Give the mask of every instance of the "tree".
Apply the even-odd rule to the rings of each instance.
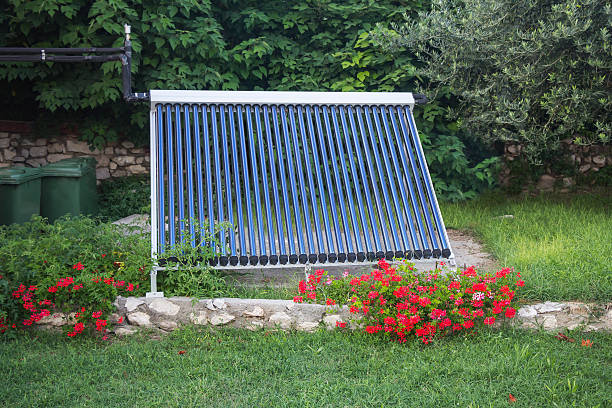
[[[612,44],[609,30],[612,25],[612,8],[608,0],[436,0],[431,11],[419,14],[419,18],[390,30],[379,26],[376,36],[383,45],[392,49],[402,45],[413,51],[424,64],[419,73],[429,78],[437,91],[450,88],[461,100],[452,113],[461,119],[461,126],[488,143],[499,141],[517,141],[525,146],[524,152],[531,163],[539,164],[550,151],[558,148],[561,140],[571,138],[578,143],[609,143],[612,132]]]

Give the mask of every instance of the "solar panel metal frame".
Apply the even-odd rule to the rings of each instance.
[[[305,125],[302,121],[302,110],[306,107],[306,114],[308,126],[314,126],[311,122],[312,117],[308,116],[308,112],[312,106],[315,111],[322,110],[325,124],[318,123],[320,118],[320,112],[318,112],[316,123],[321,138],[335,130],[342,129],[348,142],[348,134],[347,129],[351,129],[351,134],[355,134],[355,129],[359,128],[365,136],[365,130],[368,129],[371,137],[375,134],[382,138],[382,129],[385,129],[389,142],[392,134],[391,127],[399,141],[399,133],[403,134],[405,138],[411,137],[413,145],[414,152],[407,148],[410,158],[405,157],[405,152],[401,149],[399,160],[393,149],[389,149],[393,160],[393,164],[398,164],[400,159],[405,168],[407,165],[407,160],[409,160],[411,169],[414,173],[415,181],[417,185],[417,189],[410,188],[410,205],[416,209],[415,197],[419,195],[421,201],[426,197],[430,197],[428,202],[425,198],[425,203],[430,202],[431,210],[434,217],[433,221],[429,218],[429,214],[425,209],[421,210],[427,220],[419,220],[416,216],[418,222],[425,222],[429,223],[429,229],[434,232],[437,231],[441,239],[446,242],[446,253],[444,257],[454,266],[454,256],[449,239],[443,222],[435,192],[433,188],[431,179],[414,120],[411,113],[415,103],[414,94],[405,92],[395,93],[357,92],[352,93],[348,92],[301,92],[279,91],[203,91],[181,90],[151,90],[150,95],[151,107],[150,116],[151,158],[150,162],[151,168],[151,249],[154,259],[158,256],[159,247],[158,236],[160,238],[159,227],[166,228],[165,221],[163,226],[160,224],[159,201],[159,197],[164,195],[164,183],[159,183],[159,168],[160,162],[163,168],[164,159],[163,156],[164,152],[159,143],[160,139],[160,135],[157,131],[158,127],[163,125],[162,119],[159,115],[163,111],[159,106],[164,106],[168,115],[172,115],[172,108],[175,108],[176,128],[177,132],[181,130],[181,124],[179,123],[181,116],[180,105],[194,105],[197,113],[198,106],[203,105],[220,106],[219,115],[225,115],[225,111],[224,107],[229,107],[230,121],[232,117],[232,108],[247,105],[249,108],[245,110],[249,116],[251,108],[266,110],[272,108],[276,116],[275,109],[281,109],[281,111],[288,109],[292,112],[297,108],[300,113],[299,120],[300,129],[303,131]],[[198,207],[198,213],[202,215],[203,209],[203,204],[205,192],[202,185],[202,180],[204,176],[202,172],[202,161],[198,156],[196,165],[199,176],[197,180],[198,201],[194,203],[193,190],[189,191],[188,203],[184,202],[185,198],[183,194],[176,197],[184,204],[179,207],[183,212],[188,204],[189,208],[189,213],[192,217],[196,206]],[[274,126],[284,129],[285,138],[289,142],[289,136],[297,137],[301,136],[295,130],[296,123],[294,123],[295,116],[293,114],[289,116],[291,123],[285,123],[286,116],[284,112],[281,118],[284,123],[280,124],[275,121]],[[216,179],[219,179],[219,172],[222,165],[229,171],[231,165],[227,151],[221,152],[218,147],[214,150],[219,153],[219,157],[213,158],[217,169],[217,175]],[[380,158],[374,152],[377,169],[378,168],[393,178],[393,170],[397,176],[399,171],[398,166],[389,167],[389,164],[383,160],[384,166],[379,163]],[[218,142],[217,141],[223,132],[224,144],[223,149],[227,149],[227,131],[225,127],[225,120],[220,122],[223,128],[221,130],[215,129],[216,123],[212,123],[215,134],[214,142]],[[256,118],[257,122],[255,126],[250,118],[246,124],[249,128],[247,131],[251,134],[255,133],[254,126],[259,133],[262,127],[263,127],[259,121],[260,117],[258,112]],[[320,242],[320,233],[323,227],[319,224],[319,230],[314,231],[317,236],[317,246],[320,253],[320,245],[327,246],[329,253],[329,240],[333,238],[326,234],[327,241]],[[272,265],[268,263],[264,268],[275,267],[287,268],[290,267],[304,267],[304,262],[288,263]],[[266,216],[270,216],[270,203],[266,203],[264,211],[260,208],[260,199],[256,194],[257,200],[257,217],[261,217],[261,213],[266,213]],[[200,140],[198,118],[198,114],[194,115],[196,123],[194,124],[197,134],[194,141],[197,149],[200,149]],[[174,220],[174,214],[170,214],[171,218],[169,221],[171,225],[170,239],[172,243],[178,238],[174,236],[175,231]],[[263,265],[231,265],[227,264],[226,268],[232,269],[245,268],[261,268]],[[393,108],[397,111],[398,118],[401,118],[404,112],[408,120],[404,122],[400,120],[400,126],[395,122],[393,114]],[[264,252],[265,254],[265,240],[262,225],[258,224],[259,229],[260,247],[263,245]],[[210,183],[210,176],[211,158],[205,157],[204,167],[207,163],[209,167],[205,169],[208,178],[207,182]],[[301,250],[292,252],[300,253],[304,251],[305,246],[309,247],[310,253],[313,253],[312,248],[312,243],[306,244],[300,240],[299,244]],[[396,241],[405,241],[407,238],[405,231],[400,231],[393,239]],[[300,188],[303,196],[305,194],[303,189],[305,181],[302,179],[300,185],[296,185],[295,180],[290,186],[291,189]],[[233,192],[230,187],[229,180],[226,180],[226,191],[227,195],[230,199],[230,212],[231,210],[231,195]],[[221,203],[222,196],[221,189],[223,187],[217,184],[217,198],[219,201],[218,205],[222,207]],[[183,170],[180,168],[177,171],[178,182],[182,187],[183,177]],[[209,143],[207,129],[204,125],[203,144]],[[318,260],[310,258],[305,262],[314,266],[319,264]],[[250,225],[249,239],[253,240],[257,238],[253,232],[253,226]],[[347,182],[346,173],[347,165],[343,162],[345,166],[340,168],[344,177],[344,181]],[[188,133],[191,128],[189,124],[189,115],[185,112],[185,118]],[[354,157],[349,154],[349,161],[353,167],[352,170],[356,169]],[[334,171],[337,180],[342,180],[337,167],[329,171]],[[418,163],[422,173],[417,175],[416,170],[411,164]],[[354,222],[356,216],[352,203],[349,209]],[[405,214],[409,214],[410,210],[406,208],[404,215],[398,215],[402,212],[397,210],[398,217],[409,218],[411,216],[405,217]],[[232,150],[232,158],[234,161],[234,169],[238,168],[235,155],[235,150]],[[153,285],[155,271],[162,268],[157,265],[152,273],[152,285]],[[257,159],[258,154],[253,149],[251,153],[254,161]],[[265,163],[265,156],[261,150],[258,157]],[[391,191],[395,202],[397,202],[398,195],[396,191]],[[206,196],[208,200],[213,197],[208,184],[208,193]],[[173,131],[170,121],[167,124],[167,133]],[[232,122],[230,139],[234,137],[234,126]],[[339,109],[341,121],[337,121],[337,114],[335,108]],[[366,121],[360,115],[361,107],[364,107],[364,114]],[[353,120],[352,110],[356,111],[357,121]],[[347,110],[349,121],[345,120],[344,108]],[[387,120],[384,114],[388,110],[391,120]],[[380,107],[380,115],[383,119],[381,123],[378,117],[378,107]],[[249,213],[247,218],[251,219],[252,216],[250,212],[252,205],[249,204]],[[284,132],[276,130],[277,137],[283,135]],[[407,197],[405,191],[399,191],[403,198]],[[343,214],[343,218],[349,218],[344,212],[345,209],[341,206]],[[382,189],[386,200],[388,199],[386,189]],[[418,182],[419,178],[418,176],[422,177],[423,187]],[[358,209],[364,211],[363,204],[359,204]],[[272,228],[268,224],[269,234],[273,233]],[[193,180],[189,179],[188,184],[193,187]],[[350,143],[347,143],[347,148],[350,153],[351,150]],[[359,166],[362,166],[362,159],[359,155]],[[326,261],[324,265],[328,266],[334,264]],[[178,219],[178,224],[182,226],[182,219]],[[191,143],[190,135],[187,139],[187,143]],[[300,156],[296,146],[296,157]],[[348,222],[344,223],[342,224],[348,229]],[[190,155],[188,165],[192,166]],[[270,167],[275,167],[274,163],[270,162]],[[276,213],[280,211],[275,204]],[[363,264],[368,260],[355,263]],[[244,141],[244,135],[241,135],[241,141]],[[182,138],[181,136],[176,141],[181,142]],[[391,211],[387,202],[387,211]],[[279,233],[279,245],[282,238]],[[152,287],[152,292],[156,292],[156,288]],[[171,152],[174,147],[171,145],[169,148]],[[176,163],[181,168],[183,163]],[[174,190],[171,183],[169,190]],[[344,262],[342,265],[350,264],[350,262]],[[179,240],[182,233],[179,229]],[[370,166],[370,158],[366,157]],[[214,216],[212,212],[209,212],[209,216]],[[297,216],[298,220],[301,216],[298,212]],[[411,241],[415,241],[415,237],[411,237]],[[240,189],[236,189],[237,193],[240,194]],[[361,218],[366,219],[362,212]],[[223,219],[223,213],[218,215]],[[270,236],[269,244],[273,242]],[[338,216],[335,216],[337,222],[339,220]],[[206,115],[203,115],[203,119],[206,120]],[[340,236],[339,242],[342,241],[342,236]],[[292,164],[290,158],[288,165]],[[369,203],[370,197],[366,196]],[[168,208],[173,210],[173,205]],[[161,234],[162,239],[166,234]],[[236,148],[232,143],[232,149]],[[349,234],[344,238],[350,238]],[[210,204],[206,207],[212,208]],[[235,243],[231,242],[233,248]],[[331,121],[328,119],[331,114]],[[182,162],[182,155],[179,161]],[[175,200],[171,195],[170,199]],[[294,198],[294,205],[297,205]],[[268,122],[264,124],[268,127]],[[328,132],[323,132],[324,128]],[[356,153],[361,154],[361,152],[356,151]],[[413,153],[417,154],[413,158]],[[172,156],[167,159],[172,160]],[[280,165],[284,165],[281,160]],[[173,166],[172,161],[169,166]],[[193,228],[191,232],[193,238]],[[419,234],[424,230],[419,230]],[[239,239],[244,239],[242,235]],[[428,239],[424,239],[425,244]],[[166,244],[162,241],[162,246]],[[375,245],[370,242],[370,246]],[[370,117],[373,116],[374,122]],[[267,135],[271,130],[268,129]],[[332,109],[330,113],[328,108]],[[254,168],[256,169],[257,165],[256,163]],[[327,167],[324,171],[327,173]],[[325,174],[329,177],[331,174]],[[404,177],[410,177],[409,174]],[[308,179],[310,184],[312,180]],[[285,204],[288,199],[285,198]],[[276,215],[282,217],[282,215],[278,214]],[[344,161],[344,154],[342,154],[343,159]],[[399,240],[400,235],[403,237]],[[372,129],[376,128],[376,132]],[[243,163],[243,167],[247,165]],[[219,211],[223,211],[220,207]],[[160,217],[164,217],[163,213]],[[249,249],[253,248],[249,245]],[[242,119],[239,123],[242,124]],[[374,191],[375,195],[378,192]],[[305,211],[306,215],[309,212]],[[241,234],[245,231],[240,231]],[[254,247],[257,248],[257,243]],[[380,210],[376,208],[373,210]],[[230,140],[234,143],[233,139]],[[247,172],[245,171],[245,177]],[[333,198],[333,192],[331,197]],[[394,220],[390,219],[390,222]],[[338,240],[337,234],[336,239]],[[165,220],[165,218],[160,219]]]

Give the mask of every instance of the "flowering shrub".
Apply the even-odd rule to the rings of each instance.
[[[52,311],[77,312],[83,307],[90,308],[92,313],[101,309],[107,316],[115,296],[122,291],[137,296],[143,295],[148,290],[148,274],[151,264],[149,239],[136,234],[129,234],[126,227],[102,223],[89,217],[62,218],[51,224],[45,219],[34,215],[29,222],[0,227],[0,331],[8,335],[14,334],[13,325],[17,328],[23,327],[23,322],[28,322],[34,312],[25,307],[29,305],[28,296],[50,301],[56,306],[43,305],[45,309]],[[16,292],[21,293],[20,297],[13,296]]]
[[[294,298],[294,302],[322,303],[327,305],[346,304],[357,321],[361,323],[367,333],[382,335],[396,341],[404,342],[411,336],[415,336],[427,345],[436,337],[461,332],[473,332],[482,325],[493,325],[500,317],[513,318],[517,312],[514,306],[516,288],[524,285],[524,281],[508,267],[493,274],[480,274],[472,267],[454,272],[436,270],[419,274],[410,263],[402,263],[396,270],[384,260],[378,262],[379,268],[359,277],[345,276],[339,279],[330,279],[325,271],[319,269],[305,281],[301,281],[298,288],[299,294]]]
[[[84,332],[99,333],[106,339],[108,317],[113,311],[112,301],[119,295],[130,295],[139,288],[139,284],[130,283],[123,280],[117,280],[108,272],[100,273],[98,269],[88,270],[80,261],[72,266],[72,273],[58,280],[52,285],[45,287],[19,285],[17,289],[13,291],[11,297],[19,306],[23,318],[11,321],[7,315],[0,316],[0,333],[5,333],[11,329],[17,329],[29,326],[56,311],[70,313],[71,319],[74,323],[67,333],[68,337],[73,337]],[[118,270],[122,266],[117,262],[115,266]],[[100,254],[101,258],[105,258],[107,254]]]

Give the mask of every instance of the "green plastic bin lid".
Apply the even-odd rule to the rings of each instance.
[[[0,184],[21,184],[38,178],[41,176],[41,172],[39,168],[14,168],[0,168]]]
[[[41,176],[80,177],[90,172],[95,171],[97,161],[92,157],[77,157],[75,158],[66,159],[51,163],[43,167]]]

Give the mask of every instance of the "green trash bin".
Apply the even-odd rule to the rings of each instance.
[[[76,216],[81,214],[86,215],[95,215],[98,211],[98,205],[96,185],[96,160],[91,157],[80,157],[76,158],[66,159],[41,167],[41,195],[40,214],[51,222],[62,216],[69,214]]]
[[[9,225],[15,223],[20,223],[28,221],[32,215],[40,213],[40,200],[41,184],[40,175],[41,173],[39,168],[0,168],[0,225]]]

